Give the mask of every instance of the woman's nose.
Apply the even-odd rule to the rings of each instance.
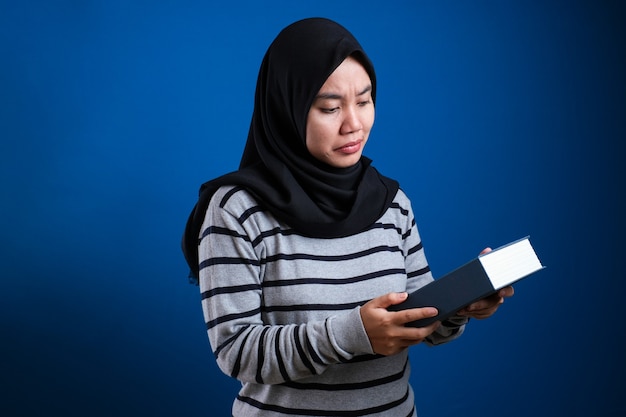
[[[343,134],[347,134],[361,130],[363,128],[363,124],[362,124],[357,111],[355,108],[349,108],[345,110],[343,124],[342,122],[341,133]]]

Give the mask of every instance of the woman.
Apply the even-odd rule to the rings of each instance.
[[[380,174],[362,153],[373,124],[376,82],[373,66],[354,37],[344,28],[328,19],[304,19],[285,28],[268,48],[259,72],[251,127],[239,170],[203,184],[198,202],[188,221],[183,247],[194,276],[199,278],[203,309],[211,345],[220,369],[243,383],[233,406],[233,416],[272,416],[295,415],[328,416],[415,416],[413,392],[409,384],[408,347],[417,343],[440,344],[460,336],[469,317],[487,318],[512,291],[509,287],[495,297],[479,301],[461,314],[423,328],[404,327],[404,323],[436,315],[434,307],[388,312],[388,306],[402,302],[407,294],[432,280],[409,200],[395,181]]]

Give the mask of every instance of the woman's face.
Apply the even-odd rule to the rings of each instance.
[[[328,78],[315,98],[308,114],[306,130],[306,146],[309,152],[317,159],[333,167],[342,168],[352,166],[358,162],[374,122],[375,114],[374,106],[371,95],[371,81],[366,71],[360,63],[352,57],[347,57]]]

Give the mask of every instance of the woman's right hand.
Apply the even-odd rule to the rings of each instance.
[[[374,352],[386,356],[395,354],[413,345],[420,343],[440,326],[441,322],[437,321],[425,327],[418,328],[410,327],[405,327],[405,324],[417,320],[437,316],[437,309],[433,307],[416,308],[395,312],[391,312],[386,309],[390,306],[401,303],[407,298],[408,293],[389,293],[373,299],[362,306],[360,310],[361,318]]]

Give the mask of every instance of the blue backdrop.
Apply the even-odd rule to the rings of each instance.
[[[187,269],[179,248],[182,229],[201,182],[237,167],[248,129],[257,70],[267,46],[283,26],[303,17],[324,16],[338,20],[357,36],[376,65],[379,81],[376,124],[366,151],[380,171],[398,179],[412,200],[429,261],[437,277],[471,258],[487,245],[496,246],[529,234],[547,269],[517,285],[516,295],[490,320],[472,322],[462,339],[439,348],[413,347],[411,352],[418,411],[421,417],[502,415],[624,416],[623,379],[626,375],[623,309],[624,168],[626,123],[626,7],[624,1],[363,1],[328,2],[81,1],[2,1],[0,7],[0,191],[2,195],[0,218],[0,334],[0,414],[4,416],[227,416],[238,384],[220,373],[211,354],[200,309],[198,289],[186,283]]]

